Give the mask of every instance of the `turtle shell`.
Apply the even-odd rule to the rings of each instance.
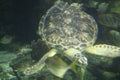
[[[46,42],[50,47],[66,49],[70,48],[74,48],[84,50],[82,49],[90,45],[93,45],[97,37],[97,35],[98,29],[95,21],[92,16],[91,16],[85,12],[81,10],[81,4],[75,3],[69,4],[66,2],[61,1],[57,1],[47,12],[46,15],[43,16],[40,21],[38,31],[39,35],[43,38],[41,39]]]

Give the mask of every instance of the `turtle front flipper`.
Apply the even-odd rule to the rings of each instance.
[[[85,52],[92,54],[97,55],[108,57],[115,58],[116,57],[120,57],[120,47],[110,45],[104,44],[97,44],[99,45],[90,46],[86,48]]]
[[[24,70],[26,71],[22,72],[26,75],[30,75],[35,73],[41,70],[43,70],[41,69],[45,66],[45,62],[47,58],[52,57],[56,54],[57,54],[57,50],[56,49],[52,49],[44,55],[37,63],[31,66]]]

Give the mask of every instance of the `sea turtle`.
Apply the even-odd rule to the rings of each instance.
[[[95,21],[92,16],[88,15],[88,14],[81,10],[81,5],[83,4],[73,3],[70,6],[69,4],[62,1],[57,1],[53,7],[48,10],[45,16],[43,16],[39,24],[39,28],[38,33],[42,38],[42,40],[46,42],[48,45],[54,48],[62,49],[63,50],[71,48],[74,48],[80,50],[84,50],[84,48],[90,45],[93,45],[97,37],[98,30],[97,25]]]
[[[78,62],[78,63],[87,65],[87,58],[83,55],[81,54],[82,52],[87,50],[89,52],[94,52],[94,49],[99,50],[100,52],[101,48],[101,44],[100,46],[90,47],[91,46],[95,43],[96,39],[97,39],[98,29],[97,25],[93,17],[86,13],[87,12],[82,11],[81,6],[83,4],[73,3],[69,5],[67,2],[59,1],[57,1],[54,6],[53,6],[47,11],[46,15],[44,15],[40,21],[39,26],[38,32],[41,37],[43,41],[45,41],[48,46],[52,48],[49,52],[48,52],[34,65],[26,69],[24,72],[25,75],[29,75],[34,73],[40,70],[44,67],[45,63],[45,60],[49,57],[55,57],[53,56],[57,53],[62,53],[71,60],[77,60]],[[106,49],[111,47],[107,47],[110,45],[104,45],[108,48],[105,47]],[[103,45],[102,48],[103,50]],[[105,49],[104,52],[106,51]]]
[[[57,1],[54,6],[51,7],[47,12],[45,16],[43,16],[39,24],[38,30],[38,34],[41,36],[42,40],[46,42],[47,45],[58,50],[63,51],[70,49],[69,50],[69,51],[75,49],[80,51],[80,52],[84,51],[84,49],[88,46],[93,45],[96,40],[98,31],[98,28],[96,23],[92,16],[91,16],[85,12],[81,9],[82,4],[74,3],[70,4],[70,5],[66,2],[61,1]],[[67,54],[70,56],[73,56],[71,55]]]

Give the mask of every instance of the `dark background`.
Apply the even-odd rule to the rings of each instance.
[[[9,35],[14,35],[17,42],[18,41],[28,43],[39,38],[40,37],[36,34],[38,26],[40,19],[45,13],[54,3],[57,0],[0,0],[0,38],[1,38],[6,35],[11,34]],[[88,9],[83,10],[85,11],[91,15],[95,18],[97,14],[96,10],[88,7]],[[71,2],[75,2],[84,3],[84,5],[88,3],[88,1],[91,1],[89,0],[66,0],[64,1]],[[101,2],[110,1],[108,0],[101,0]]]
[[[35,33],[37,32],[38,24],[42,15],[45,14],[46,10],[53,4],[49,3],[45,3],[47,2],[44,0],[0,0],[0,38],[5,35],[14,35],[16,40],[18,41],[27,43],[33,40],[33,39],[37,39],[39,36]]]

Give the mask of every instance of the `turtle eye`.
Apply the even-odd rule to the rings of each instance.
[[[74,57],[77,57],[77,54],[75,54]]]
[[[79,59],[79,56],[76,52],[73,57],[73,61],[74,59],[75,61]]]
[[[79,56],[76,52],[74,56],[76,58],[78,58]]]

